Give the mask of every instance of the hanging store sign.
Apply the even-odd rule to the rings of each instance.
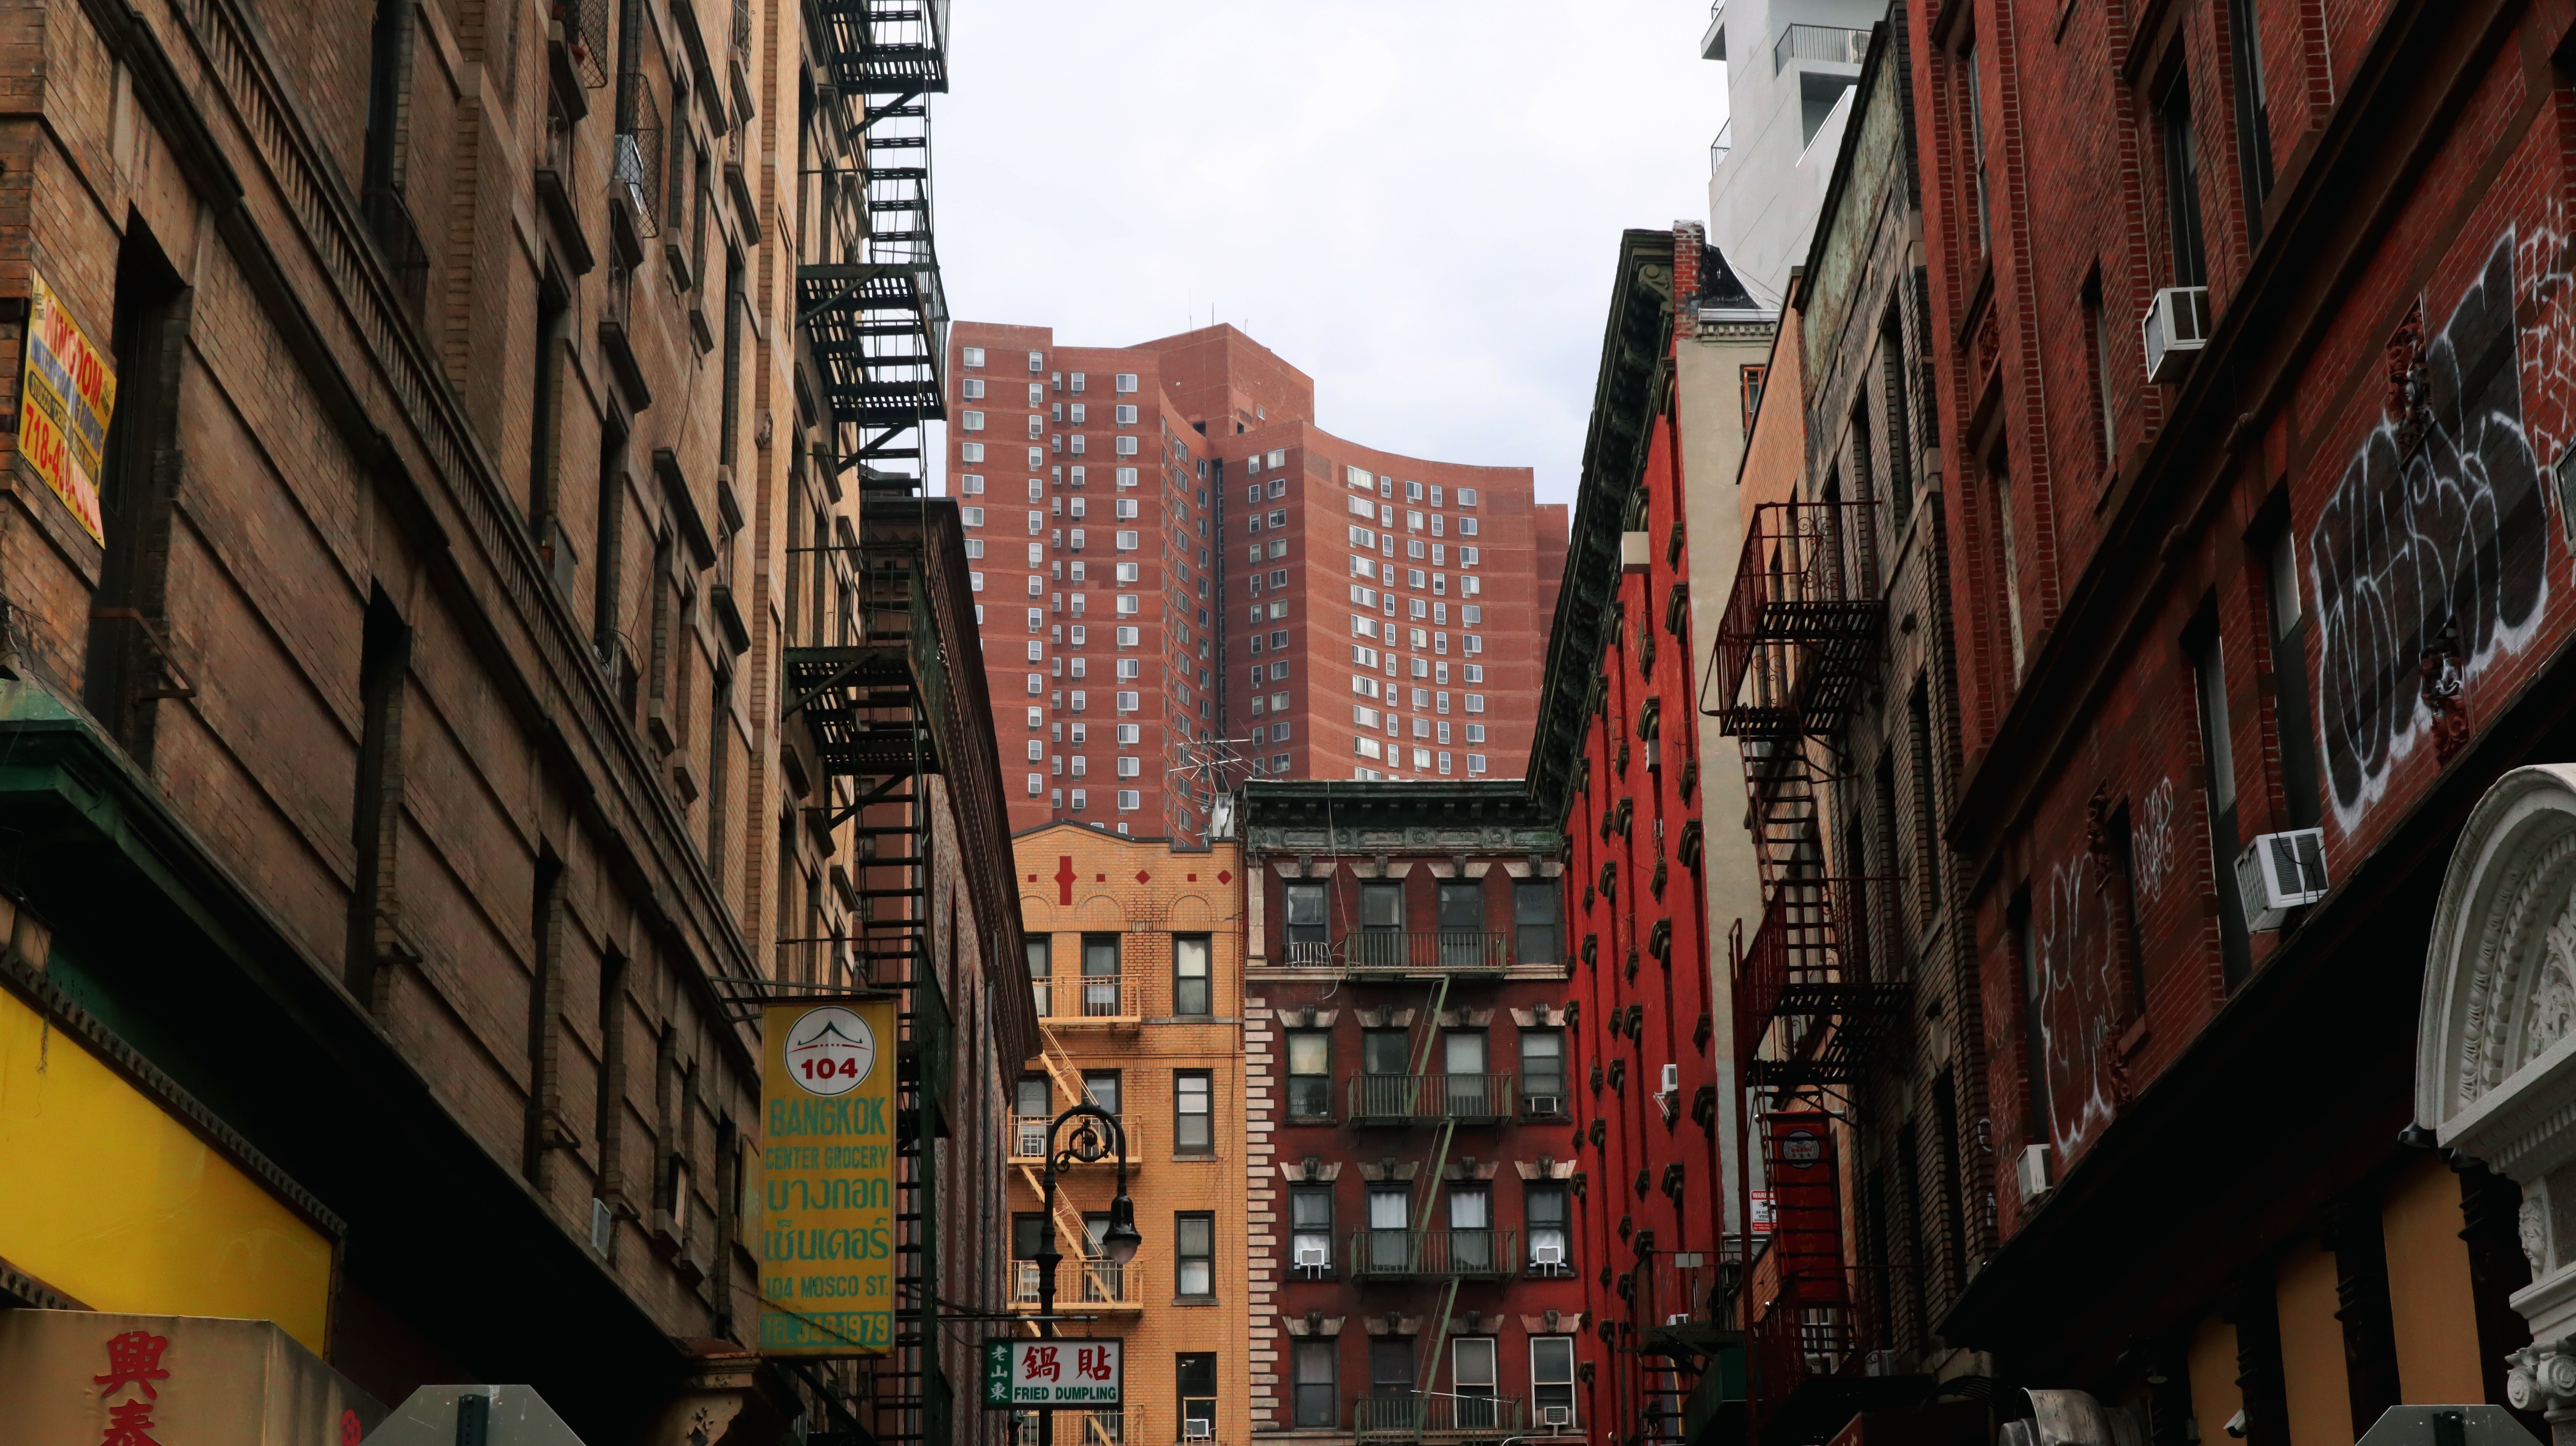
[[[1033,1409],[1118,1407],[1121,1403],[1122,1375],[1121,1342],[1114,1340],[1003,1338],[985,1341],[984,1400],[986,1408]]]
[[[895,1282],[895,1004],[890,998],[771,1005],[763,1011],[763,1180],[761,1352],[772,1356],[837,1357],[886,1354],[892,1347]]]
[[[32,269],[17,441],[20,455],[71,511],[94,541],[104,542],[99,483],[105,441],[116,398],[116,375],[45,280]]]

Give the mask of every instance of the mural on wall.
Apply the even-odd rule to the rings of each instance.
[[[2525,427],[2518,362],[2515,238],[2507,231],[2438,331],[2428,338],[2412,317],[2388,346],[2389,384],[2385,415],[2353,456],[2308,538],[2311,588],[2318,622],[2317,709],[2329,800],[2340,828],[2352,831],[2386,790],[2391,770],[2420,744],[2459,736],[2464,693],[2494,662],[2522,651],[2536,633],[2547,596],[2548,501],[2540,462]]]

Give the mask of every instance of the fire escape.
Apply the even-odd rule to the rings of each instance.
[[[1385,1313],[1406,1321],[1407,1307],[1428,1308],[1429,1322],[1409,1317],[1417,1344],[1412,1395],[1355,1397],[1352,1405],[1354,1438],[1363,1443],[1492,1442],[1531,1431],[1523,1398],[1439,1388],[1462,1284],[1508,1282],[1523,1269],[1519,1232],[1492,1226],[1493,1195],[1489,1187],[1457,1192],[1447,1175],[1459,1130],[1511,1125],[1519,1108],[1517,1077],[1451,1058],[1434,1059],[1458,1013],[1447,1008],[1453,985],[1500,978],[1510,959],[1508,936],[1474,926],[1423,931],[1366,928],[1344,937],[1334,960],[1354,983],[1430,988],[1400,1061],[1363,1057],[1363,1069],[1345,1078],[1345,1120],[1387,1142],[1369,1177],[1367,1222],[1343,1241],[1348,1274],[1387,1301]],[[1461,1161],[1461,1185],[1472,1185],[1473,1161]]]
[[[1861,1374],[1859,1309],[1867,1293],[1853,1291],[1842,1257],[1829,1102],[1848,1099],[1903,1005],[1904,985],[1883,941],[1892,939],[1893,881],[1827,873],[1825,790],[1853,776],[1843,735],[1873,667],[1884,618],[1866,502],[1794,501],[1757,506],[1717,641],[1702,709],[1739,742],[1766,908],[1751,937],[1733,944],[1734,1051],[1762,1147],[1774,1218],[1769,1233],[1744,1240],[1740,1320],[1750,1336],[1749,1425],[1756,1434],[1811,1409],[1830,1413],[1839,1382]],[[1751,1181],[1748,1126],[1738,1124],[1738,1180]]]
[[[860,613],[841,644],[785,649],[783,722],[802,717],[832,831],[855,837],[856,939],[839,986],[896,991],[901,1000],[897,1111],[897,1264],[893,1351],[871,1370],[872,1435],[878,1442],[948,1446],[954,1391],[938,1359],[941,1289],[935,1140],[949,1137],[953,1018],[940,983],[928,900],[936,814],[930,780],[937,775],[963,815],[975,774],[956,764],[985,737],[986,720],[965,715],[953,692],[952,667],[972,654],[974,627],[943,571],[922,504],[887,498],[870,505],[857,532],[831,553],[847,568]]]
[[[829,134],[821,164],[806,174],[804,192],[820,210],[816,259],[797,267],[800,343],[821,386],[833,440],[831,456],[819,459],[836,477],[856,469],[861,488],[915,493],[927,477],[924,425],[943,410],[941,378],[948,319],[934,242],[928,97],[949,88],[945,53],[948,0],[808,0],[808,27],[818,51],[818,102]]]

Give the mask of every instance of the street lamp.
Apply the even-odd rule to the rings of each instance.
[[[1043,1211],[1048,1224],[1033,1262],[1040,1268],[1040,1324],[1042,1337],[1055,1336],[1056,1271],[1063,1258],[1056,1241],[1054,1211],[1058,1174],[1077,1160],[1090,1164],[1102,1158],[1105,1146],[1099,1127],[1106,1126],[1106,1148],[1116,1151],[1118,1190],[1111,1204],[1110,1219],[1100,1243],[1104,1256],[1120,1268],[1132,1261],[1143,1239],[1135,1224],[1133,1203],[1127,1192],[1124,1130],[1116,1117],[1087,1100],[1066,1109],[1049,1125],[1043,1179]],[[1053,1408],[1040,1410],[1039,1446],[1053,1446]],[[1082,1125],[1066,1148],[1057,1149],[1056,1136],[1068,1121],[1081,1119]]]

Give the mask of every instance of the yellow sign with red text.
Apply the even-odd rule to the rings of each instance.
[[[95,541],[104,541],[99,484],[105,442],[116,399],[116,374],[45,280],[32,269],[17,443],[20,455],[54,492]]]

